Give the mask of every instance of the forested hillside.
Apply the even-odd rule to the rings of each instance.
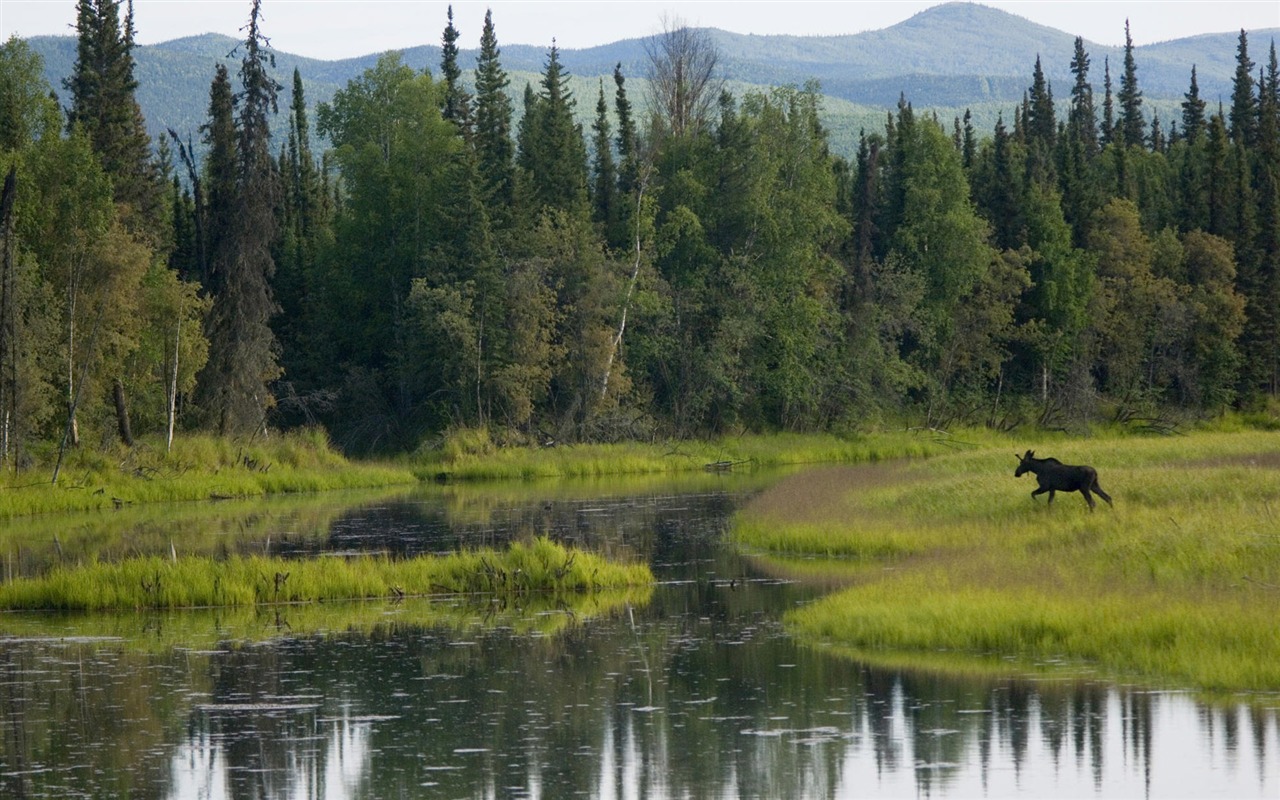
[[[533,83],[517,84],[489,15],[478,55],[463,59],[452,17],[443,21],[438,62],[423,66],[386,53],[313,105],[302,63],[283,80],[259,24],[261,0],[246,3],[250,24],[231,64],[209,65],[198,126],[150,136],[127,3],[79,0],[76,51],[59,109],[35,49],[16,38],[0,47],[3,272],[0,276],[0,455],[10,467],[79,442],[82,447],[188,427],[234,436],[318,424],[349,452],[410,450],[462,429],[502,442],[607,441],[777,430],[855,430],[882,424],[1071,427],[1102,419],[1147,426],[1237,408],[1275,416],[1280,373],[1280,79],[1273,41],[1242,32],[1223,46],[1234,73],[1223,100],[1203,93],[1198,64],[1186,63],[1181,100],[1153,111],[1139,49],[1126,45],[1105,67],[1080,38],[1054,63],[1031,56],[1024,65],[1017,98],[986,127],[971,113],[918,112],[908,83],[893,110],[857,130],[835,129],[816,83],[760,89],[729,81],[722,37],[700,29],[670,28],[645,42],[643,64],[617,66],[606,79],[576,80],[555,46],[544,52]],[[831,145],[839,136],[851,143],[847,158]]]

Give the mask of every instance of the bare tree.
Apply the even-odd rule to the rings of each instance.
[[[723,87],[724,81],[718,74],[719,53],[707,30],[690,28],[679,19],[664,18],[662,32],[645,41],[645,50],[649,60],[650,106],[662,131],[673,136],[682,136],[699,131],[706,125]]]

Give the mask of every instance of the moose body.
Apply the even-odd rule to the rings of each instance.
[[[1091,511],[1095,508],[1094,492],[1111,506],[1113,500],[1099,485],[1096,470],[1089,466],[1066,465],[1054,458],[1036,458],[1033,451],[1029,450],[1019,458],[1019,464],[1015,472],[1015,477],[1019,477],[1028,472],[1034,473],[1039,487],[1031,493],[1033,499],[1038,495],[1048,492],[1048,503],[1052,504],[1056,491],[1079,491],[1087,502]]]

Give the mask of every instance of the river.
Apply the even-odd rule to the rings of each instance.
[[[1260,797],[1280,797],[1280,696],[1206,703],[1189,692],[1159,691],[1089,679],[1087,674],[961,677],[877,668],[791,641],[779,623],[782,612],[827,590],[787,579],[725,543],[731,513],[760,480],[729,475],[677,484],[429,488],[393,495],[340,495],[145,509],[28,523],[0,534],[7,574],[40,570],[52,560],[148,552],[270,552],[303,558],[356,552],[423,553],[541,534],[617,557],[647,560],[660,582],[651,594],[601,599],[572,606],[532,603],[522,608],[471,598],[147,615],[0,615],[0,796],[18,798],[463,798]]]

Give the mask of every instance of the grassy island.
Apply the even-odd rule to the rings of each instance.
[[[542,537],[527,543],[516,543],[505,551],[485,550],[463,551],[444,556],[423,556],[397,560],[378,556],[330,557],[302,560],[236,556],[220,560],[207,557],[160,558],[156,556],[56,568],[41,577],[17,579],[0,585],[0,608],[11,610],[113,610],[230,607],[375,598],[401,598],[437,594],[490,593],[503,596],[583,592],[650,585],[654,579],[647,566],[615,564],[591,553],[564,547]]]

